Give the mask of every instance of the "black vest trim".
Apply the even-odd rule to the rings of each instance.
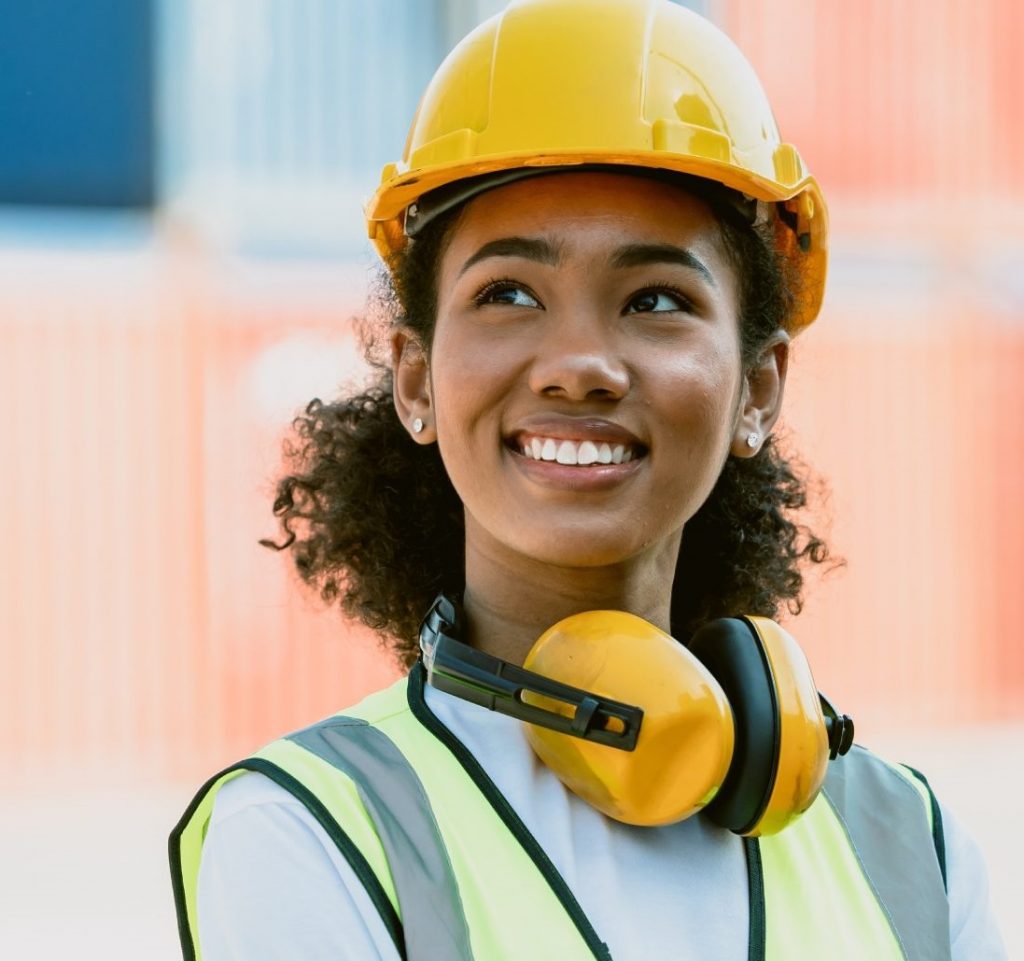
[[[929,795],[932,817],[932,832],[933,842],[942,877],[944,889],[948,892],[948,887],[944,831],[940,806],[928,780],[921,772],[908,765],[904,765],[926,788]]]
[[[759,841],[753,837],[744,837],[743,841],[748,877],[749,926],[748,943],[748,961],[765,961],[766,941],[766,916],[762,862]]]
[[[182,873],[180,849],[182,835],[199,805],[216,783],[224,776],[236,770],[260,772],[298,799],[318,822],[345,857],[379,914],[402,961],[406,961],[405,940],[401,922],[383,887],[364,856],[318,798],[293,776],[271,762],[260,758],[250,758],[225,769],[212,777],[202,786],[170,835],[169,849],[172,883],[183,961],[197,961],[189,924]]]

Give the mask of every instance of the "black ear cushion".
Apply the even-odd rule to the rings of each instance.
[[[781,725],[775,684],[768,659],[756,631],[747,621],[735,618],[724,618],[707,623],[696,632],[688,648],[707,668],[720,684],[732,707],[735,729],[735,742],[733,759],[721,789],[703,812],[714,822],[739,834],[751,831],[763,814],[775,783],[779,756]]]

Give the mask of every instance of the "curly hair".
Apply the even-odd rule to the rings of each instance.
[[[282,543],[261,539],[260,544],[279,550],[290,549],[300,577],[324,598],[375,630],[406,666],[418,657],[417,634],[421,618],[439,591],[460,597],[465,585],[463,506],[445,471],[437,445],[421,446],[410,439],[394,408],[391,371],[374,353],[375,342],[395,323],[412,330],[424,345],[431,344],[436,311],[438,267],[459,208],[430,223],[389,265],[373,298],[380,319],[363,330],[368,359],[379,369],[376,382],[361,394],[327,403],[315,398],[293,422],[294,437],[285,446],[290,472],[279,480],[273,508],[283,531]],[[671,606],[672,634],[685,643],[700,624],[711,618],[739,613],[777,617],[783,605],[793,614],[802,607],[803,563],[821,564],[829,558],[828,545],[793,516],[807,505],[807,484],[800,471],[781,452],[771,436],[753,458],[729,457],[708,499],[686,525],[677,563]],[[710,200],[726,250],[739,278],[741,358],[745,370],[756,361],[768,340],[785,322],[798,293],[775,238],[778,223],[752,225],[737,219],[733,208]]]

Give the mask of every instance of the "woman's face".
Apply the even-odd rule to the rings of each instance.
[[[429,425],[423,440],[436,438],[448,474],[466,509],[467,552],[477,548],[564,567],[591,567],[620,563],[648,552],[677,552],[683,526],[707,498],[730,451],[745,437],[741,414],[748,394],[741,369],[736,276],[720,241],[718,222],[702,202],[675,186],[628,175],[577,172],[530,179],[486,192],[467,204],[454,226],[439,267],[436,330],[419,386],[414,367],[400,374],[399,389],[421,395],[415,412]]]

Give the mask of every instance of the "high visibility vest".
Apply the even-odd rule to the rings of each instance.
[[[599,937],[600,918],[588,919],[549,858],[471,754],[431,712],[423,698],[424,670],[418,665],[409,676],[351,709],[268,745],[251,757],[221,772],[203,786],[170,837],[170,858],[184,959],[200,960],[196,892],[202,845],[218,788],[246,771],[259,771],[301,801],[348,860],[393,937],[398,955],[408,961],[610,961],[611,953]],[[805,814],[777,836],[744,840],[749,885],[749,961],[796,961],[825,958],[836,961],[950,961],[949,918],[939,809],[923,777],[857,748],[831,763],[823,791]]]

